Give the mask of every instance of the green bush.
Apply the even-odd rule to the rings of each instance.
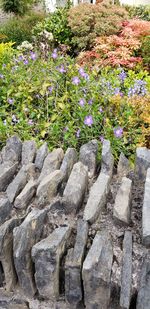
[[[138,17],[140,19],[150,21],[150,5],[142,5],[138,6],[125,6],[125,7],[129,13],[131,18],[136,17]]]
[[[143,63],[147,66],[149,67],[149,71],[150,69],[150,36],[146,36],[143,41],[141,49],[141,53],[143,58]]]
[[[8,12],[12,12],[18,15],[24,15],[28,10],[33,3],[35,1],[31,0],[2,0],[2,7],[4,11],[8,13]]]
[[[0,28],[0,34],[2,34],[6,36],[7,37],[3,39],[3,42],[8,42],[10,41],[15,42],[15,46],[19,45],[20,44],[24,41],[28,41],[31,42],[32,40],[32,29],[36,24],[39,21],[43,20],[44,16],[42,13],[36,13],[32,12],[31,14],[23,17],[13,17],[6,21]]]

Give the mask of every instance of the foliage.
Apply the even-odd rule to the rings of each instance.
[[[81,4],[77,6],[70,9],[68,19],[69,25],[73,33],[72,44],[80,50],[84,50],[89,49],[93,46],[95,38],[99,36],[109,35],[118,33],[122,27],[121,22],[129,17],[125,9],[115,5],[113,6],[102,3],[97,5],[89,4],[85,4]]]
[[[2,7],[4,11],[8,13],[8,12],[12,12],[18,15],[23,15],[27,12],[29,8],[33,3],[35,1],[31,0],[2,0]]]
[[[14,49],[14,54],[10,61],[0,65],[0,139],[3,144],[8,136],[18,133],[22,139],[28,139],[32,138],[39,142],[46,140],[51,148],[60,146],[66,149],[69,145],[78,148],[82,144],[93,138],[97,138],[100,142],[105,138],[110,139],[116,158],[122,150],[128,156],[133,154],[138,143],[145,144],[149,137],[148,133],[142,134],[143,130],[147,125],[146,110],[144,117],[137,113],[137,109],[133,103],[135,96],[139,101],[139,111],[144,108],[140,104],[141,99],[142,105],[150,90],[150,78],[145,70],[137,73],[130,70],[126,72],[120,69],[113,70],[108,68],[104,69],[99,73],[77,66],[70,57],[59,54],[57,50],[53,51],[46,60],[35,51],[22,53]]]
[[[129,13],[131,18],[137,17],[138,18],[144,20],[150,21],[150,5],[142,5],[138,6],[125,6],[125,7]]]
[[[1,64],[5,62],[9,61],[9,58],[12,56],[13,52],[13,48],[12,50],[13,43],[9,43],[11,42],[7,43],[0,43],[0,64]]]
[[[150,36],[146,36],[143,41],[142,44],[141,48],[141,52],[143,59],[144,64],[149,68],[150,71]]]
[[[5,35],[5,39],[4,37],[3,42],[8,42],[10,41],[15,42],[15,46],[19,45],[20,44],[24,41],[28,41],[30,42],[32,41],[32,37],[31,33],[32,29],[36,24],[37,22],[42,20],[44,17],[44,15],[40,13],[37,13],[31,12],[31,14],[23,17],[13,17],[6,21],[0,28],[0,34],[1,34]]]

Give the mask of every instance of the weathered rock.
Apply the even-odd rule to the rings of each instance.
[[[67,226],[65,227],[61,227],[54,230],[52,234],[50,234],[47,238],[42,240],[38,243],[32,248],[32,257],[35,263],[35,278],[36,284],[39,294],[43,297],[50,299],[58,298],[59,294],[59,276],[60,260],[65,250],[66,241],[70,235],[71,229]]]
[[[147,173],[145,185],[144,197],[142,213],[142,233],[143,243],[146,247],[150,247],[150,167],[147,171]]]
[[[14,136],[8,139],[7,140],[5,148],[4,146],[1,153],[3,162],[9,163],[13,164],[18,161],[19,162],[21,158],[22,145],[21,140],[16,136]]]
[[[33,296],[35,294],[36,290],[34,279],[33,263],[31,257],[31,250],[34,244],[38,242],[40,239],[42,233],[44,221],[46,216],[46,214],[45,210],[43,210],[33,209],[28,215],[20,226],[14,229],[14,234],[13,232],[14,238],[13,250],[14,256],[14,262],[19,282],[19,283],[25,294],[29,296]]]
[[[129,309],[130,305],[131,296],[132,278],[132,232],[126,230],[123,243],[123,257],[122,266],[121,283],[120,302],[120,309]]]
[[[106,197],[109,189],[110,177],[110,176],[103,173],[100,173],[100,174],[96,181],[91,188],[89,195],[89,197],[87,203],[85,207],[84,214],[84,220],[88,221],[91,223],[92,223],[98,218],[106,203]]]
[[[75,149],[73,148],[68,148],[66,152],[62,163],[60,169],[63,172],[64,176],[64,181],[67,181],[71,173],[72,169],[74,165],[77,161],[77,153]]]
[[[131,170],[130,166],[129,161],[125,156],[123,153],[121,153],[119,159],[118,165],[117,168],[117,172],[118,176],[126,176],[129,172]]]
[[[4,223],[6,220],[10,218],[10,214],[12,209],[12,206],[8,199],[6,197],[0,196],[0,225]]]
[[[29,309],[29,305],[28,301],[25,301],[21,299],[15,298],[17,299],[13,299],[12,295],[9,292],[9,294],[7,293],[6,295],[6,291],[4,294],[1,290],[0,292],[0,309]]]
[[[103,309],[107,309],[110,301],[110,292],[111,270],[113,258],[113,254],[112,243],[109,234],[105,231],[102,232],[97,232],[92,245],[86,258],[83,264],[82,276],[83,280],[84,293],[84,297],[86,309],[96,309],[94,308]]]
[[[44,178],[39,185],[37,189],[37,193],[38,201],[40,205],[43,205],[51,201],[57,194],[58,189],[63,179],[63,173],[59,170],[55,170],[55,171],[45,177]]]
[[[44,161],[48,153],[48,147],[46,141],[37,151],[37,152],[35,160],[35,164],[36,168],[38,168],[41,172],[41,170],[43,166]]]
[[[2,164],[3,160],[2,159],[2,155],[0,151],[0,164]]]
[[[9,166],[5,164],[1,164],[0,167],[0,191],[5,191],[5,190],[9,184],[12,180],[14,176],[17,171],[18,165],[18,163],[17,163],[13,164],[14,165]]]
[[[140,285],[138,294],[137,301],[136,309],[150,309],[150,257],[148,253],[144,258],[141,272],[140,281]]]
[[[6,290],[10,291],[14,289],[16,282],[16,273],[14,268],[13,259],[13,229],[21,223],[21,220],[16,218],[12,218],[4,223],[4,224],[0,226],[0,260],[2,264],[4,272],[6,285]]]
[[[25,141],[22,146],[22,165],[26,165],[30,163],[33,163],[35,158],[36,152],[36,144],[34,140],[30,140],[32,141]]]
[[[64,153],[62,149],[60,148],[53,150],[52,152],[48,154],[44,161],[43,167],[41,173],[39,177],[39,182],[45,177],[56,170],[58,170],[59,169],[64,156]]]
[[[82,220],[79,220],[77,226],[77,233],[75,245],[74,249],[70,249],[68,254],[67,257],[65,265],[65,295],[66,301],[70,304],[73,309],[77,308],[81,304],[83,295],[82,294],[81,270],[85,253],[85,249],[87,241],[88,235],[88,224]]]
[[[88,173],[90,178],[94,176],[96,169],[96,161],[98,149],[98,144],[97,140],[93,140],[87,143],[82,146],[81,146],[80,150],[79,161],[80,161],[85,165],[88,167]]]
[[[131,191],[132,181],[129,179],[123,176],[121,185],[119,189],[116,197],[115,202],[113,213],[114,218],[120,222],[125,223],[123,224],[128,224],[130,223],[131,215]]]
[[[145,147],[139,147],[138,149],[137,147],[136,154],[135,171],[136,176],[140,181],[145,180],[147,169],[150,168],[150,149],[148,149]]]
[[[83,201],[84,197],[88,182],[88,171],[87,167],[80,162],[79,162],[75,164],[73,168],[69,178],[65,189],[63,195],[63,202],[64,208],[66,213],[76,213],[80,207]]]
[[[27,207],[31,201],[33,197],[35,194],[37,186],[37,182],[32,179],[30,180],[29,181],[21,192],[17,197],[15,200],[14,204],[15,208],[23,209],[27,208]]]
[[[101,168],[101,172],[108,175],[112,176],[114,163],[114,158],[112,154],[111,149],[110,141],[106,140],[104,140],[103,143],[102,151]]]

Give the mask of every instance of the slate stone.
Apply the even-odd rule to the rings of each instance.
[[[83,217],[85,221],[87,221],[91,223],[94,223],[99,216],[104,207],[106,203],[106,199],[108,191],[109,191],[110,177],[109,175],[102,173],[101,172],[96,181],[93,185],[90,190],[89,197],[86,206],[85,205],[84,215]]]
[[[138,149],[137,147],[136,153],[135,168],[135,172],[137,179],[139,179],[141,182],[142,180],[144,181],[146,177],[147,169],[150,168],[150,149],[148,149],[145,147],[139,147]]]
[[[109,234],[105,231],[97,232],[97,233],[93,241],[93,243],[83,264],[82,275],[84,291],[84,298],[86,309],[96,309],[94,308],[103,309],[107,309],[110,301],[111,283],[111,272],[113,257],[113,253],[112,242]]]
[[[6,290],[8,291],[12,291],[14,288],[17,280],[13,262],[13,229],[21,223],[21,219],[16,218],[12,218],[4,223],[0,226],[0,260],[2,264],[4,272],[6,285]]]
[[[121,283],[120,302],[120,309],[129,309],[130,307],[131,296],[132,280],[132,232],[126,230],[123,243],[123,259],[122,264]]]
[[[142,231],[143,245],[147,246],[145,247],[150,247],[150,167],[147,171],[146,181],[145,183],[144,198],[142,212]]]
[[[66,214],[71,213],[76,213],[80,207],[83,201],[85,193],[87,188],[88,182],[88,171],[87,167],[80,162],[79,162],[74,165],[74,166],[71,173],[64,191],[62,200],[63,204]]]
[[[60,261],[63,255],[65,250],[66,242],[70,236],[71,230],[69,226],[64,227],[60,227],[54,230],[52,234],[51,234],[46,238],[42,240],[38,243],[32,248],[32,258],[35,263],[35,279],[37,288],[40,295],[41,296],[48,299],[57,299],[59,295],[59,284],[60,276],[59,278],[60,268]]]
[[[6,146],[4,147],[3,148],[1,153],[3,161],[3,163],[7,163],[10,162],[12,164],[16,163],[17,161],[19,162],[21,158],[22,144],[21,140],[16,136],[13,136],[6,140]]]
[[[113,213],[114,218],[119,222],[126,224],[130,224],[131,216],[131,197],[132,181],[129,179],[125,177],[123,177],[122,180],[121,185],[116,196],[114,208]]]
[[[83,261],[85,255],[85,251],[88,235],[88,223],[82,220],[78,220],[77,227],[77,234],[74,248],[69,250],[67,256],[65,266],[65,298],[67,303],[73,308],[77,308],[81,305],[83,296],[82,293],[82,278],[81,273]]]
[[[27,141],[23,142],[22,149],[22,165],[26,165],[30,163],[33,163],[36,155],[36,144],[34,140],[30,140],[32,141]]]
[[[18,165],[18,163],[14,163],[13,165],[9,166],[5,163],[0,165],[0,191],[5,191],[7,187],[12,180],[14,176],[17,171]]]
[[[98,144],[97,140],[91,140],[91,141],[86,144],[85,144],[80,148],[79,161],[80,161],[85,165],[88,167],[88,173],[90,178],[93,177],[96,171],[96,163],[98,148]]]
[[[64,156],[64,153],[62,149],[60,148],[53,150],[52,152],[48,154],[44,161],[43,167],[41,173],[39,177],[39,181],[40,183],[42,179],[48,175],[56,170],[58,170],[59,169]]]
[[[64,158],[61,165],[60,170],[63,172],[64,176],[64,181],[65,183],[68,179],[71,173],[72,169],[74,165],[77,161],[77,153],[75,149],[73,148],[68,148],[64,156]]]
[[[127,175],[131,169],[130,166],[129,161],[125,156],[123,153],[121,153],[119,159],[118,165],[117,168],[117,172],[118,176],[121,176],[122,177]]]
[[[141,271],[140,280],[140,285],[138,293],[136,308],[137,309],[150,309],[150,257],[148,252],[147,254],[144,258]]]
[[[63,180],[63,172],[62,174],[61,170],[55,170],[55,171],[50,173],[50,174],[43,178],[43,179],[39,185],[37,189],[37,193],[38,203],[41,205],[43,205],[52,201],[52,200],[57,194],[58,189]]]
[[[37,182],[35,180],[31,179],[25,186],[23,190],[21,192],[16,198],[14,204],[15,208],[24,209],[26,209],[29,204],[31,201],[36,192],[37,184]]]
[[[46,211],[44,210],[33,209],[27,216],[23,222],[20,226],[14,229],[13,236],[14,240],[13,245],[13,249],[14,263],[20,285],[25,294],[30,297],[33,297],[36,291],[36,288],[34,280],[34,272],[33,263],[31,257],[31,250],[35,243],[37,243],[40,239],[42,233],[44,222],[46,215]]]
[[[112,154],[111,149],[110,141],[108,140],[104,140],[103,143],[102,151],[101,168],[101,172],[107,175],[112,176],[114,164],[114,158]]]
[[[46,141],[37,151],[37,152],[35,160],[35,164],[36,168],[38,168],[41,172],[41,170],[43,166],[44,161],[48,153],[48,147]]]
[[[12,209],[12,204],[9,202],[8,198],[1,196],[0,197],[0,225],[4,223],[6,220],[10,218],[11,211]]]

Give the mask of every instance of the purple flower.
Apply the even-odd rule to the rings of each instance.
[[[136,95],[140,95],[144,96],[147,92],[146,86],[146,82],[142,80],[136,80],[133,86],[129,88],[128,95],[130,97]]]
[[[70,129],[66,126],[67,127],[64,127],[63,131],[66,132]]]
[[[79,80],[78,76],[76,76],[72,78],[72,82],[74,85],[78,85],[80,82],[80,78]]]
[[[89,105],[92,105],[93,101],[91,98],[88,102]]]
[[[31,52],[30,55],[31,60],[36,60],[37,59],[37,55],[33,52]]]
[[[3,123],[6,127],[7,123],[6,118],[3,122]]]
[[[90,126],[93,124],[93,119],[91,115],[89,115],[85,117],[84,122],[85,125]]]
[[[49,86],[51,87],[48,87],[48,90],[51,94],[54,88],[53,87],[53,86]]]
[[[114,89],[113,94],[115,95],[119,95],[120,93],[120,89],[118,87]]]
[[[2,74],[0,74],[0,79],[3,79],[4,77],[4,75]]]
[[[5,63],[1,66],[6,67],[6,64]]]
[[[10,98],[7,99],[7,100],[10,105],[12,105],[14,103],[14,99]]]
[[[29,119],[28,122],[29,125],[33,125],[34,123],[32,119]]]
[[[18,58],[19,61],[22,61],[23,60],[23,56],[21,54]]]
[[[120,138],[122,137],[123,133],[123,129],[120,127],[114,129],[114,133],[115,137]]]
[[[89,75],[85,72],[83,68],[81,68],[83,67],[79,68],[79,71],[78,69],[80,76],[81,74],[81,77],[85,78],[87,81],[89,79]]]
[[[58,69],[61,74],[62,72],[62,74],[66,72],[66,68],[65,70],[64,65],[61,65]]]
[[[99,109],[100,114],[101,113],[103,113],[103,110],[101,106]]]
[[[39,96],[41,95],[37,94],[34,96],[38,99],[41,97]]]
[[[79,138],[80,136],[80,134],[81,130],[79,128],[76,133],[76,137]]]
[[[100,135],[102,136],[99,136],[99,138],[102,144],[104,141],[104,136]]]
[[[79,105],[82,106],[84,106],[85,105],[85,101],[82,97],[79,101]]]
[[[28,64],[28,60],[26,60],[28,59],[24,60],[24,64],[27,65]]]
[[[54,50],[51,56],[52,56],[53,59],[57,59],[58,56],[57,51],[55,48]]]
[[[12,118],[13,125],[14,124],[19,123],[19,121],[13,113]]]
[[[123,72],[122,70],[118,76],[121,81],[121,82],[125,82],[123,81],[126,79],[127,75],[125,71],[123,69]]]

